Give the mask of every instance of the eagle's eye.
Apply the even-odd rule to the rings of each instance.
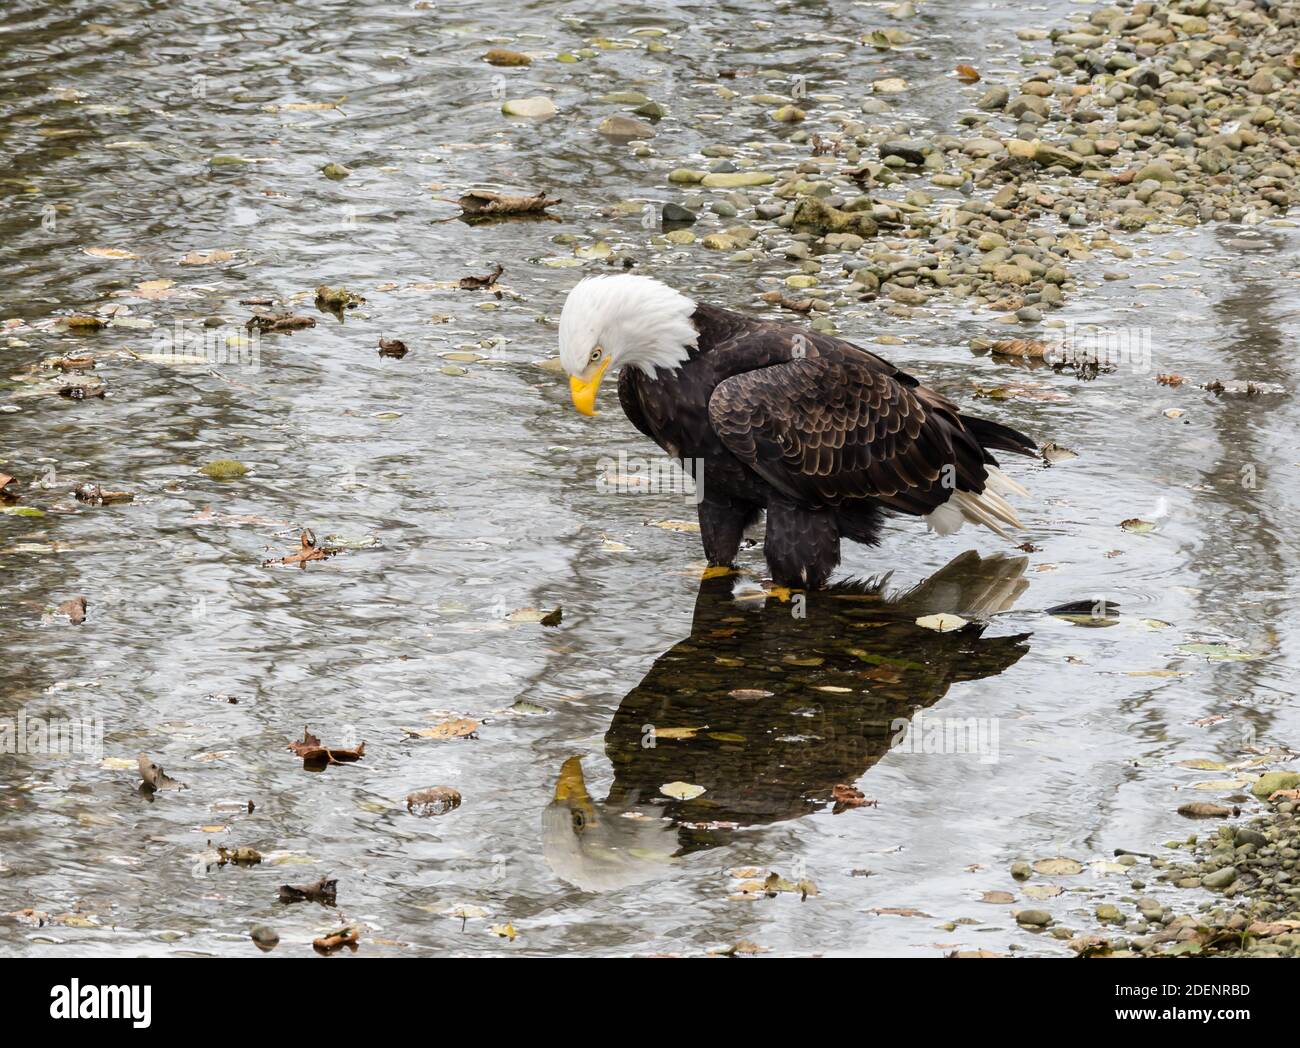
[[[597,362],[602,356],[603,351],[600,347],[596,347],[592,351],[589,358],[591,363]]]
[[[574,811],[572,814],[572,824],[575,831],[580,832],[585,828],[585,819],[582,813],[578,811]]]

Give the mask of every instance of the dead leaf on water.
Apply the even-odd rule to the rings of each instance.
[[[206,251],[191,251],[179,259],[179,264],[195,266],[207,265],[231,261],[235,256],[233,252],[221,249],[215,249]]]
[[[275,564],[297,565],[304,569],[307,562],[327,559],[341,552],[340,548],[322,546],[318,544],[315,535],[310,529],[305,529],[300,536],[300,547],[297,551],[277,560],[268,560],[263,562],[263,567]]]
[[[838,814],[846,810],[864,806],[879,807],[879,801],[867,799],[861,791],[848,784],[838,784],[833,787],[831,796],[834,803],[833,814]]]
[[[463,290],[483,290],[492,289],[502,275],[504,271],[503,265],[497,264],[492,272],[483,276],[472,275],[463,277],[458,281],[458,287]]]
[[[130,251],[125,249],[108,247],[91,247],[83,249],[83,253],[89,256],[93,257],[118,260],[129,259],[134,259],[139,256]]]
[[[312,884],[296,886],[284,884],[279,887],[279,901],[286,904],[308,901],[314,901],[326,906],[336,906],[337,879],[324,877]]]
[[[1047,442],[1042,448],[1040,453],[1043,460],[1051,464],[1076,458],[1078,454],[1072,450],[1053,442]]]
[[[967,625],[967,621],[959,616],[943,613],[921,617],[914,620],[917,626],[943,633],[958,630]]]
[[[698,797],[706,792],[706,788],[696,785],[678,781],[674,781],[661,786],[659,791],[665,796],[684,801],[688,801]]]
[[[739,956],[752,956],[770,952],[768,948],[747,940],[741,940],[733,945],[724,948],[708,950],[710,955],[726,957]]]
[[[359,938],[359,929],[350,926],[335,930],[313,941],[313,948],[319,952],[328,954],[346,946],[352,951],[356,951]]]
[[[85,597],[79,596],[64,601],[57,606],[56,613],[67,617],[72,625],[79,625],[84,622],[87,612],[87,602]]]
[[[302,758],[305,764],[318,764],[323,765],[354,762],[364,757],[365,743],[363,742],[354,748],[347,747],[333,748],[323,746],[320,739],[304,727],[304,736],[301,742],[291,742],[287,748],[297,756]]]
[[[255,329],[263,333],[286,333],[291,334],[295,331],[316,326],[316,320],[310,317],[288,313],[275,314],[255,313],[245,324],[245,329],[251,331]]]
[[[407,728],[401,728],[408,736],[441,740],[474,737],[481,726],[480,722],[467,718],[454,718],[442,722],[432,727],[419,729]]]
[[[461,196],[457,202],[466,216],[500,216],[544,213],[546,209],[562,202],[559,198],[548,198],[545,193],[530,195],[509,195],[486,191],[471,191]]]
[[[160,278],[139,283],[135,288],[125,294],[147,300],[158,300],[176,296],[175,281],[167,278]]]
[[[146,754],[139,754],[137,762],[138,769],[143,783],[154,791],[186,788],[184,784],[168,776],[161,767],[154,762]]]

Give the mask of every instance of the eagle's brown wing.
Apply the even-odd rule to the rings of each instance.
[[[987,476],[984,463],[994,461],[964,424],[955,405],[869,354],[838,353],[785,361],[736,375],[717,384],[709,403],[709,418],[724,446],[782,493],[804,504],[838,506],[847,500],[872,497],[893,510],[920,515],[932,511],[958,491],[982,492]]]

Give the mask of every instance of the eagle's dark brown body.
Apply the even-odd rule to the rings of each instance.
[[[845,341],[782,322],[752,319],[724,309],[700,304],[692,318],[700,338],[684,366],[649,377],[634,367],[623,367],[619,380],[619,400],[632,423],[674,458],[703,463],[703,495],[698,514],[708,563],[731,565],[746,527],[767,511],[765,554],[774,582],[792,588],[820,588],[840,561],[840,538],[875,545],[885,510],[923,516],[946,502],[954,491],[983,492],[987,465],[996,465],[989,448],[1031,454],[1037,449],[1027,437],[999,424],[959,414],[956,406],[878,356]]]

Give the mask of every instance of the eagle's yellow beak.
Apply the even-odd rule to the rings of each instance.
[[[582,819],[575,819],[574,826],[575,831],[580,832],[597,820],[593,801],[587,792],[580,757],[569,757],[564,763],[555,788],[554,798],[555,802],[564,805],[572,811],[581,813]]]
[[[595,414],[595,402],[597,391],[611,359],[607,354],[589,378],[585,380],[577,376],[570,376],[570,384],[572,400],[577,411],[586,416],[591,416]]]
[[[560,775],[555,787],[554,800],[563,803],[585,805],[590,806],[591,800],[587,792],[580,757],[569,757],[563,764]]]

